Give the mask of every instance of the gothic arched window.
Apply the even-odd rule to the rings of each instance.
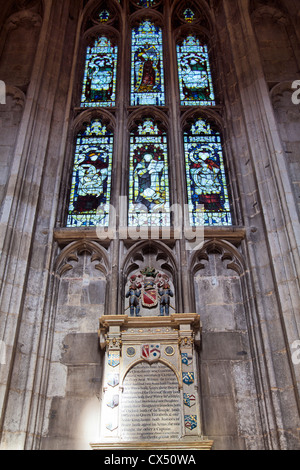
[[[94,3],[83,24],[83,39],[88,46],[81,65],[84,70],[83,82],[77,89],[79,102],[82,112],[100,116],[112,110],[107,120],[113,120],[116,138],[113,150],[113,135],[99,120],[94,119],[83,133],[77,135],[77,141],[67,223],[68,227],[109,226],[109,206],[118,206],[119,197],[126,195],[128,212],[120,214],[119,220],[131,227],[164,227],[176,222],[176,217],[170,217],[170,211],[178,200],[182,206],[188,202],[190,215],[189,219],[191,226],[228,226],[232,224],[220,135],[208,122],[198,119],[191,128],[181,127],[179,116],[184,113],[196,115],[198,107],[213,109],[216,104],[209,58],[209,20],[194,2],[180,2],[179,8],[171,8],[171,2],[128,0],[119,3],[111,2],[108,11],[107,2]],[[170,14],[174,43],[164,29]],[[124,42],[128,41],[129,30],[131,35],[131,49],[125,52]],[[116,163],[113,178],[111,173],[113,157]],[[186,199],[178,191],[185,191]],[[121,14],[128,10],[129,16]],[[162,128],[156,120],[164,123]],[[83,109],[91,107],[94,111]]]
[[[129,185],[129,209],[128,226],[161,226],[170,225],[169,177],[168,172],[167,139],[166,133],[162,131],[152,118],[145,118],[138,126],[135,131],[130,134],[130,162]]]
[[[189,214],[190,224],[193,226],[201,226],[205,225],[214,226],[228,226],[232,224],[230,208],[223,157],[220,133],[214,130],[206,120],[202,119],[196,119],[190,129],[184,133],[184,142]]]
[[[163,58],[163,47],[162,32],[161,28],[157,26],[149,20],[144,20],[137,26],[132,29],[132,35],[131,92],[131,105],[152,105],[163,106],[165,101],[164,96],[164,81]]]
[[[105,36],[99,36],[92,45],[88,46],[86,54],[85,70],[83,84],[83,88],[81,102],[81,106],[86,107],[110,107],[115,105],[116,79],[118,48]],[[102,11],[100,15],[100,21],[103,22],[102,17],[106,18],[110,14],[106,11]]]
[[[113,135],[99,119],[93,119],[86,129],[78,134],[77,138],[73,170],[67,227],[91,226],[95,225],[102,226],[107,226],[109,219],[109,209],[111,190],[111,178],[113,147]]]

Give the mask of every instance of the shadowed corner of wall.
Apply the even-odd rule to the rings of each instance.
[[[6,87],[5,83],[1,80],[0,81],[0,104],[6,104]]]

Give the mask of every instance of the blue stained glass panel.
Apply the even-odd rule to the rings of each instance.
[[[163,106],[165,102],[164,93],[164,80],[163,61],[162,38],[162,32],[160,28],[156,26],[148,20],[146,20],[132,30],[132,63],[131,86],[131,105],[152,105]]]
[[[211,106],[215,105],[215,101],[207,46],[200,43],[199,39],[193,36],[188,36],[182,43],[177,45],[177,50],[178,68],[181,105]]]
[[[152,119],[146,119],[139,126],[136,132],[132,133],[130,137],[130,162],[129,185],[129,215],[128,222],[129,226],[166,226],[170,225],[170,212],[169,189],[168,167],[167,150],[167,136],[157,126]]]
[[[100,120],[94,120],[87,126],[86,130],[77,136],[76,148],[71,187],[71,191],[67,225],[69,227],[92,226],[96,225],[101,226],[108,226],[109,220],[109,208],[111,193],[111,178],[113,147],[113,134],[108,131],[102,124]]]
[[[153,6],[158,2],[155,0],[137,0],[136,3],[140,6],[146,8],[148,8]]]
[[[232,225],[232,220],[225,173],[221,141],[221,137],[219,133],[211,129],[210,124],[203,120],[197,120],[189,132],[184,133],[184,139],[186,170],[187,185],[189,212],[189,218],[191,226],[227,226]]]
[[[118,50],[117,46],[113,45],[109,39],[103,36],[95,41],[93,45],[87,47],[85,70],[83,84],[83,88],[81,102],[81,106],[86,107],[110,107],[115,105],[116,81],[117,62]]]

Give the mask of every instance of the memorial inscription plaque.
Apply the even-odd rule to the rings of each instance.
[[[101,317],[99,330],[100,346],[106,350],[102,403],[101,422],[98,441],[90,444],[93,449],[185,449],[209,450],[213,443],[202,436],[200,408],[198,372],[195,347],[200,344],[200,334],[201,326],[199,314],[171,314],[170,316],[152,317],[130,317],[126,315],[109,315]]]
[[[173,371],[168,367],[160,363],[155,363],[151,365],[144,362],[138,364],[129,371],[124,381],[123,386],[121,414],[121,439],[130,441],[135,440],[139,441],[158,440],[179,439],[181,432],[181,410],[179,384]]]

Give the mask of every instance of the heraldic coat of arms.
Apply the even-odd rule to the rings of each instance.
[[[159,304],[159,316],[168,316],[170,307],[175,310],[173,306],[170,303],[170,298],[174,295],[172,290],[171,290],[169,277],[165,274],[158,271],[152,267],[147,267],[138,273],[131,276],[129,280],[130,282],[126,296],[129,300],[129,305],[127,309],[130,309],[130,316],[141,316],[141,307],[144,309],[155,309]]]

